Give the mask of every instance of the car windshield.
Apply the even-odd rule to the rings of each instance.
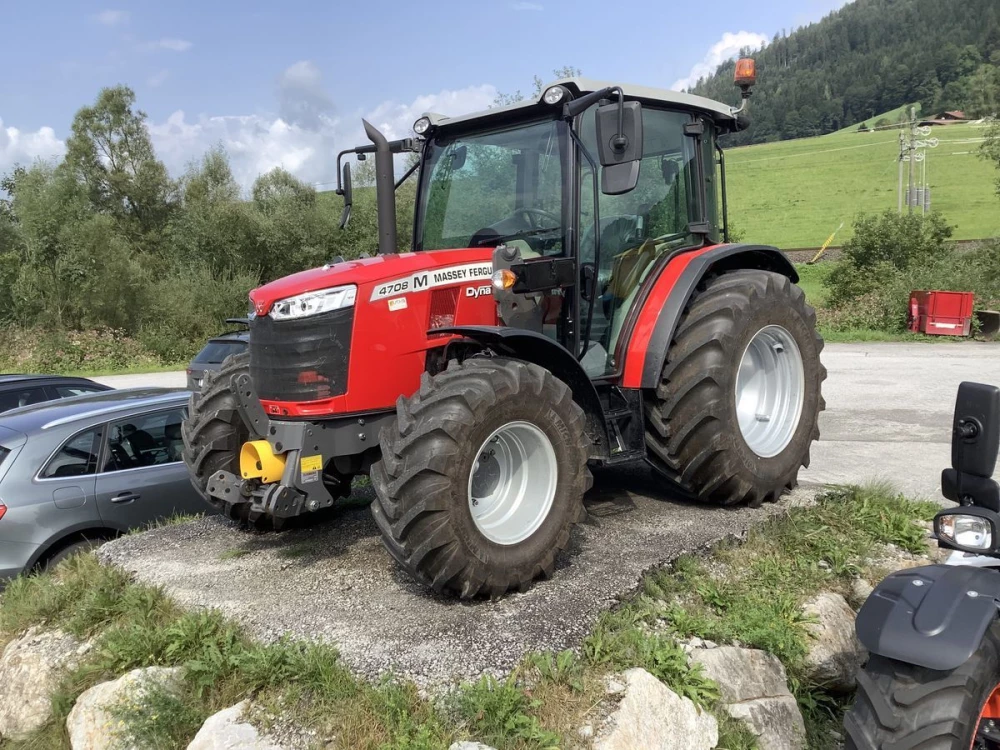
[[[568,136],[565,122],[545,121],[485,133],[433,139],[429,142],[420,200],[421,234],[417,244],[422,250],[473,247],[493,247],[502,242],[519,242],[523,255],[536,254],[554,255],[562,253],[564,230],[562,225],[563,177],[563,158]]]
[[[218,340],[209,342],[196,357],[194,361],[197,364],[220,364],[230,355],[244,352],[246,349],[246,343],[238,340]]]
[[[0,445],[0,465],[2,465],[6,457],[10,454],[10,450]]]

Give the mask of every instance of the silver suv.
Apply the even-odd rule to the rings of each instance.
[[[208,507],[191,485],[182,454],[181,424],[186,413],[188,392],[163,389],[130,389],[87,395],[20,408],[0,415],[0,581],[58,561],[127,531],[178,513],[206,512]]]

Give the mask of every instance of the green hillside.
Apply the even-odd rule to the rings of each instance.
[[[852,220],[860,212],[876,212],[897,206],[898,135],[896,129],[862,134],[854,128],[824,136],[732,148],[726,151],[730,219],[748,241],[764,242],[786,248],[819,246],[841,222],[845,223],[834,244],[849,238]],[[977,155],[985,129],[978,125],[964,124],[935,128],[932,135],[941,141],[937,149],[928,150],[927,175],[932,191],[932,207],[955,226],[955,239],[974,239],[1000,235],[1000,201],[995,191],[996,170]]]
[[[754,51],[758,81],[752,102],[753,123],[749,129],[730,138],[730,146],[813,136],[833,132],[911,102],[921,103],[925,115],[958,108],[974,116],[995,113],[1000,105],[1000,1],[984,0],[855,0],[819,21],[786,33],[779,33],[761,50]],[[731,59],[691,88],[694,93],[729,102],[735,96],[732,81],[735,63]]]

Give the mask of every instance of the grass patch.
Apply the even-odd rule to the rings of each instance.
[[[841,245],[854,233],[851,223],[857,213],[897,209],[898,133],[895,129],[857,134],[855,125],[845,131],[812,138],[797,139],[726,149],[726,164],[729,216],[745,233],[744,241],[776,245],[782,249],[819,247],[843,221],[834,244]],[[940,154],[928,174],[934,197],[934,210],[945,214],[956,227],[955,240],[1000,236],[1000,217],[996,209],[995,172],[990,163],[979,158],[976,144],[961,141],[983,138],[985,128],[969,124],[958,124],[934,134],[941,140]]]
[[[824,307],[828,293],[825,284],[827,278],[837,266],[837,261],[823,261],[811,265],[804,263],[794,265],[799,277],[798,285],[805,293],[807,301],[811,306],[818,309]]]

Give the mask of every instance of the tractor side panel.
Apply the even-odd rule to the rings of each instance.
[[[667,351],[672,341],[676,327],[693,293],[704,276],[710,271],[722,271],[743,268],[769,270],[789,276],[795,282],[798,278],[795,268],[779,249],[770,246],[743,244],[714,245],[683,252],[670,259],[660,272],[637,317],[627,344],[621,386],[628,388],[655,388],[658,383]]]

